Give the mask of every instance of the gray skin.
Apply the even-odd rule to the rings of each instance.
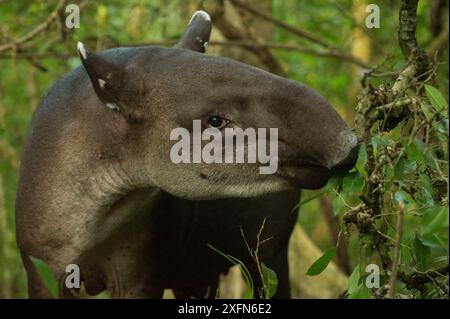
[[[260,259],[278,274],[279,285],[276,297],[289,297],[287,254],[288,240],[296,221],[296,214],[291,211],[298,202],[300,188],[316,189],[323,186],[335,169],[351,167],[355,161],[356,139],[343,121],[326,100],[309,87],[232,60],[203,54],[211,29],[210,17],[202,11],[194,15],[184,35],[175,48],[143,47],[110,49],[96,54],[87,52],[81,43],[78,48],[82,65],[60,78],[46,95],[34,113],[22,159],[16,202],[17,239],[27,273],[30,298],[50,297],[28,256],[34,256],[46,262],[60,281],[60,292],[63,297],[72,297],[77,293],[64,287],[65,266],[72,263],[80,265],[82,279],[88,294],[96,294],[106,289],[116,298],[161,297],[164,288],[173,288],[177,297],[214,296],[219,274],[227,271],[230,263],[207,247],[208,243],[225,252],[242,260],[250,269],[256,288],[261,286],[257,269],[248,252],[240,231],[241,227],[252,248],[264,218],[266,222],[262,238],[273,237],[261,247]],[[173,164],[169,157],[170,149],[175,142],[169,139],[171,130],[177,127],[192,129],[192,120],[200,119],[204,128],[208,127],[208,119],[215,115],[228,120],[227,127],[279,128],[279,169],[275,175],[260,175],[257,164]]]

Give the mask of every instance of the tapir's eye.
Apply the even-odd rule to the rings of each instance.
[[[212,116],[208,118],[208,124],[210,127],[214,127],[219,129],[225,127],[229,122],[230,121],[219,116]]]

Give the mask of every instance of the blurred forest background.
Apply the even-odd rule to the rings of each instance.
[[[352,128],[354,124],[362,78],[369,78],[375,86],[392,82],[406,64],[397,39],[399,9],[401,1],[349,0],[207,0],[53,1],[0,0],[0,298],[27,298],[25,275],[15,241],[14,218],[14,203],[20,156],[32,114],[40,99],[57,78],[80,64],[76,51],[76,44],[80,39],[94,52],[111,47],[147,44],[171,46],[182,34],[193,12],[201,8],[211,14],[213,31],[207,54],[227,56],[310,85],[328,99]],[[360,268],[371,260],[377,263],[379,259],[363,247],[364,236],[354,229],[345,227],[343,206],[356,207],[339,200],[344,187],[341,191],[303,192],[299,226],[294,233],[291,245],[291,273],[294,297],[335,298],[342,296],[349,288],[355,298],[377,297],[375,293],[366,294],[361,287]],[[391,194],[396,199],[402,212],[405,204],[415,203],[414,213],[405,217],[402,246],[406,249],[400,262],[406,274],[417,270],[431,277],[432,288],[423,289],[408,286],[407,279],[397,287],[407,297],[448,297],[448,170],[438,166],[446,180],[434,183],[434,176],[424,167],[424,173],[416,177],[423,182],[415,191],[402,193],[398,191]],[[419,2],[417,10],[417,40],[435,66],[431,83],[448,100],[448,1],[424,0]],[[80,27],[72,29],[65,28],[66,5],[72,2],[80,6]],[[398,166],[394,163],[397,180],[408,179],[404,176],[421,170],[414,163],[421,160],[410,154],[402,164],[402,171],[398,174]],[[367,15],[366,8],[371,2],[380,6],[380,28],[367,28],[365,22]],[[415,192],[423,192],[422,186],[434,196],[426,198],[439,210],[431,212],[420,211]],[[448,142],[448,114],[445,131],[437,143],[444,150],[438,165],[448,165],[448,147],[442,146]],[[325,271],[306,271],[326,251],[330,252],[316,265],[326,267]],[[429,214],[433,225],[427,228],[423,221],[414,222],[414,214],[422,216]],[[387,238],[395,238],[395,220],[390,220],[392,227],[386,230]],[[443,265],[444,271],[439,273],[443,280],[427,272]],[[367,191],[369,186],[362,183],[355,189],[347,189],[359,193]],[[433,191],[440,186],[444,188],[440,197]],[[438,234],[438,239],[430,239],[429,234]],[[400,136],[390,136],[401,144]],[[442,120],[442,113],[432,119]],[[409,200],[397,201],[401,195]],[[327,255],[334,260],[328,264]],[[386,278],[381,284],[389,283]],[[394,183],[391,187],[401,187]]]

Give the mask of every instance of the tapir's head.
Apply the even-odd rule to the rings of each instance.
[[[141,47],[132,49],[134,53],[126,59],[117,59],[114,54],[95,54],[87,52],[81,42],[78,47],[79,54],[97,95],[105,110],[105,116],[112,116],[127,124],[124,133],[129,137],[121,140],[126,151],[124,155],[139,177],[148,180],[150,185],[154,185],[176,196],[191,199],[209,199],[231,197],[255,196],[295,187],[313,189],[322,187],[335,170],[352,168],[356,159],[357,139],[328,102],[310,87],[226,58],[209,56],[204,54],[211,29],[211,20],[205,12],[200,11],[193,16],[186,32],[174,48]],[[203,159],[196,163],[194,157],[208,141],[201,141],[200,149],[195,147],[189,137],[186,148],[178,146],[175,153],[185,152],[185,162],[179,163],[171,158],[175,145],[181,141],[183,134],[173,134],[175,128],[179,128],[193,139],[194,129],[193,120],[199,120],[200,133],[204,130],[225,133],[228,128],[256,129],[266,128],[266,135],[256,134],[260,141],[267,141],[265,154],[270,156],[273,174],[261,174],[260,167],[270,164],[254,163],[225,163],[225,142],[216,150],[223,155],[222,162],[205,163]],[[269,128],[276,128],[278,135],[270,134]],[[226,140],[224,136],[216,141]]]

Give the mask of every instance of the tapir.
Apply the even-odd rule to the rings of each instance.
[[[77,46],[81,65],[63,76],[51,87],[34,112],[22,157],[16,203],[17,240],[28,278],[28,289],[30,298],[49,298],[51,294],[40,278],[31,256],[46,262],[60,283],[60,296],[66,298],[77,297],[78,288],[68,288],[66,265],[77,264],[85,291],[92,296],[106,290],[112,298],[161,298],[165,289],[173,289],[175,297],[216,297],[218,277],[230,268],[230,262],[211,247],[240,260],[249,270],[255,286],[255,296],[261,296],[262,281],[258,266],[248,249],[255,249],[257,235],[264,241],[259,248],[259,260],[275,271],[278,281],[275,298],[288,298],[290,294],[287,257],[288,242],[297,218],[294,208],[299,201],[299,189],[316,189],[324,186],[335,171],[353,167],[358,143],[356,137],[329,103],[318,93],[308,86],[224,57],[210,56],[204,53],[211,30],[211,18],[203,11],[197,11],[179,42],[172,48],[149,46],[111,48],[99,53],[90,52],[81,42]],[[256,163],[175,163],[168,158],[173,142],[169,137],[174,128],[181,127],[191,131],[193,120],[201,120],[203,130],[212,127],[222,130],[228,127],[278,128],[278,170],[273,174],[260,174]]]

